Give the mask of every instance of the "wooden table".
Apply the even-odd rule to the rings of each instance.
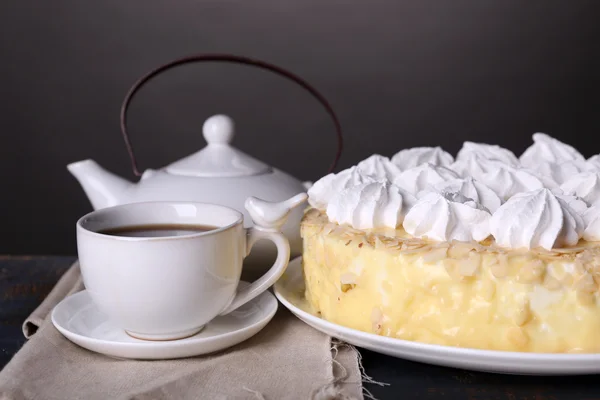
[[[423,364],[397,359],[365,350],[361,350],[364,366],[368,374],[378,381],[387,382],[391,386],[383,387],[370,384],[365,385],[378,399],[447,399],[488,400],[600,400],[600,376],[550,377],[535,377],[500,375],[472,372]],[[0,366],[3,367],[25,342],[20,328],[23,320],[33,311],[75,259],[75,257],[44,256],[26,257],[0,256]]]

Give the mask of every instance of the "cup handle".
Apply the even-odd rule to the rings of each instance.
[[[233,300],[220,315],[227,314],[253,299],[265,291],[279,279],[287,267],[290,256],[290,247],[287,238],[280,232],[280,228],[285,222],[291,210],[306,201],[307,197],[306,193],[301,193],[289,199],[281,202],[269,202],[253,197],[249,197],[244,204],[256,227],[247,229],[246,254],[247,256],[256,242],[262,239],[271,240],[277,247],[277,257],[273,265],[264,275],[247,287],[237,292]]]
[[[277,251],[277,257],[273,265],[264,275],[247,287],[237,292],[233,300],[230,304],[220,315],[228,314],[253,299],[265,291],[270,287],[281,277],[288,265],[290,256],[290,250],[289,243],[286,237],[280,232],[266,231],[256,228],[249,228],[247,234],[247,253],[248,255],[253,245],[258,241],[262,239],[266,239],[270,240],[276,245]]]

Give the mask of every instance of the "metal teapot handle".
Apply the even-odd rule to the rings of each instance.
[[[185,64],[197,62],[212,61],[243,64],[268,70],[293,81],[305,89],[322,104],[332,119],[334,123],[337,136],[337,150],[334,160],[329,169],[328,173],[334,170],[340,158],[343,146],[343,141],[341,125],[333,109],[325,97],[305,81],[296,75],[280,67],[262,61],[240,56],[225,54],[201,54],[180,58],[159,67],[149,72],[135,83],[128,92],[121,106],[120,119],[121,130],[130,159],[133,172],[137,177],[143,175],[138,169],[137,163],[127,130],[127,111],[132,99],[142,86],[152,78],[171,68]]]

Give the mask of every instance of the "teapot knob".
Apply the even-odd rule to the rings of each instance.
[[[234,136],[234,129],[235,125],[232,119],[225,115],[214,115],[206,120],[203,126],[203,135],[206,141],[209,145],[216,144],[222,145],[231,143]]]

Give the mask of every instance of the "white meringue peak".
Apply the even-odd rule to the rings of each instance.
[[[589,158],[586,162],[586,170],[593,172],[600,173],[600,153]]]
[[[559,188],[566,194],[577,196],[581,198],[589,205],[600,204],[600,174],[592,172],[583,172],[573,176],[563,184]]]
[[[414,197],[388,181],[372,181],[346,188],[332,197],[328,204],[326,212],[330,221],[340,224],[347,224],[357,229],[388,228],[396,229],[402,222],[408,208],[417,201]]]
[[[443,166],[437,166],[427,163],[419,166],[408,169],[399,174],[394,181],[394,183],[403,189],[416,196],[420,191],[429,190],[435,185],[450,180],[455,179],[460,177],[453,171]]]
[[[549,250],[556,247],[571,246],[577,244],[584,231],[584,222],[581,216],[569,206],[566,202],[559,198],[548,189],[544,188],[537,190],[516,194],[500,207],[492,216],[490,220],[490,230],[498,245],[511,248],[525,248],[529,249],[539,247]]]
[[[376,181],[376,178],[361,173],[356,166],[353,166],[336,174],[332,173],[325,176],[314,183],[308,191],[308,201],[311,206],[318,209],[325,210],[329,202],[334,195],[346,188],[368,182]]]
[[[529,168],[530,172],[538,176],[547,188],[555,188],[561,185],[575,175],[586,170],[586,166],[584,162],[570,160],[572,161],[566,161],[559,163],[545,161],[541,161],[531,168]]]
[[[566,161],[585,162],[584,158],[575,148],[560,141],[544,133],[535,133],[532,137],[534,142],[530,147],[526,149],[519,159],[522,165],[535,170],[536,166],[541,162],[562,163]]]
[[[454,162],[450,167],[455,172],[462,178],[472,177],[479,180],[484,174],[503,168],[514,168],[498,160],[491,160],[477,153],[473,153],[468,156]]]
[[[600,206],[591,206],[585,213],[583,217],[586,226],[583,234],[583,238],[587,241],[600,241]]]
[[[374,178],[378,180],[386,179],[392,182],[399,175],[401,171],[395,164],[391,162],[389,158],[381,155],[375,154],[360,162],[356,166],[360,173]]]
[[[456,161],[465,161],[473,155],[477,155],[486,160],[490,160],[499,161],[510,166],[517,167],[520,165],[519,161],[513,152],[497,145],[492,145],[488,144],[465,141],[462,147],[457,154]]]
[[[568,205],[576,212],[581,216],[585,214],[589,208],[587,203],[579,197],[573,195],[565,194],[560,188],[552,189],[552,193],[557,197],[563,200]]]
[[[502,201],[498,195],[490,188],[481,182],[470,177],[466,178],[462,178],[454,179],[444,182],[439,183],[433,186],[434,191],[441,193],[458,193],[468,198],[473,200],[484,207],[492,213],[501,206]]]
[[[446,167],[450,165],[454,162],[453,156],[439,147],[417,147],[408,149],[404,149],[395,154],[390,160],[401,170],[404,170],[416,167],[426,163],[432,164],[436,166],[442,166]]]
[[[504,202],[516,194],[545,187],[543,182],[535,175],[525,170],[512,168],[507,166],[503,166],[495,169],[491,169],[486,172],[481,174],[477,179],[493,190]]]
[[[465,197],[458,193],[440,193],[430,192],[421,198],[408,212],[403,223],[404,230],[415,237],[425,237],[439,241],[482,241],[490,235],[489,223],[490,213],[482,208],[474,201]]]

